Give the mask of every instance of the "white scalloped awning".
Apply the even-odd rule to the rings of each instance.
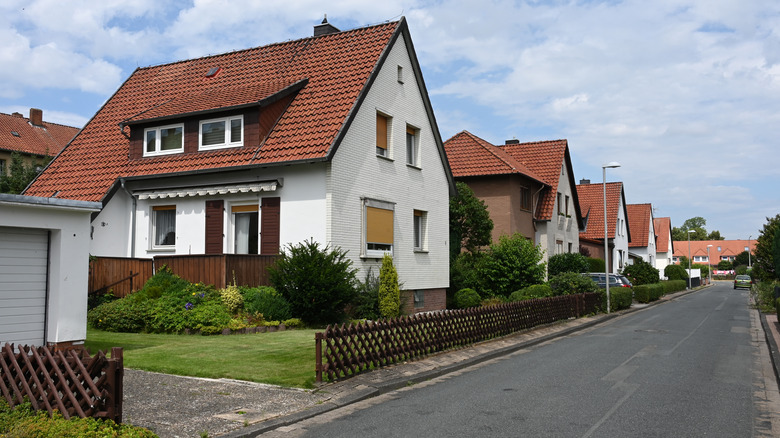
[[[139,200],[152,199],[178,198],[187,197],[220,195],[246,193],[252,193],[264,191],[275,191],[277,187],[277,181],[265,182],[244,184],[180,188],[172,189],[135,192]]]

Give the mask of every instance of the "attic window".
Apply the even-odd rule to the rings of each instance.
[[[398,65],[397,68],[397,81],[402,84],[404,83],[403,67],[400,65]]]
[[[19,133],[16,131],[11,131],[11,134],[16,137],[21,137]]]
[[[205,78],[209,78],[213,77],[217,75],[221,69],[220,67],[213,67],[207,71]]]

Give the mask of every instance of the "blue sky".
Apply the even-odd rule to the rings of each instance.
[[[135,68],[310,36],[313,28],[327,13],[330,23],[344,30],[406,17],[444,140],[465,129],[497,145],[512,137],[524,141],[568,139],[576,178],[601,182],[601,164],[617,160],[623,167],[608,170],[607,181],[623,181],[628,203],[652,203],[656,217],[670,216],[674,227],[695,216],[705,217],[708,231],[719,230],[726,239],[755,238],[768,217],[780,213],[780,60],[780,1],[764,0],[498,1],[382,1],[367,6],[365,1],[196,0],[161,2],[157,0],[4,0],[0,5],[0,112],[28,114],[30,106],[44,109],[44,120],[82,127]]]

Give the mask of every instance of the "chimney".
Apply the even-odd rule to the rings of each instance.
[[[509,145],[520,144],[520,143],[518,139],[510,139],[505,141],[505,145]]]
[[[581,179],[580,182],[581,185],[588,185],[592,182],[588,179]]]
[[[314,26],[314,37],[331,34],[340,32],[340,30],[334,26],[328,23],[327,19],[327,15],[325,14],[324,18],[321,24]]]
[[[30,116],[29,118],[32,125],[37,126],[43,126],[42,115],[42,109],[32,108],[30,110]]]
[[[12,113],[12,116],[15,117],[22,118],[23,116],[22,114],[18,112],[16,112]]]

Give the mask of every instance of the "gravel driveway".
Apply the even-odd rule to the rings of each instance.
[[[327,395],[309,391],[227,379],[207,379],[177,376],[129,369],[125,369],[124,386],[123,422],[152,430],[162,438],[175,437],[200,437],[204,431],[211,437],[244,427],[245,425],[292,413],[316,405],[328,399]]]

